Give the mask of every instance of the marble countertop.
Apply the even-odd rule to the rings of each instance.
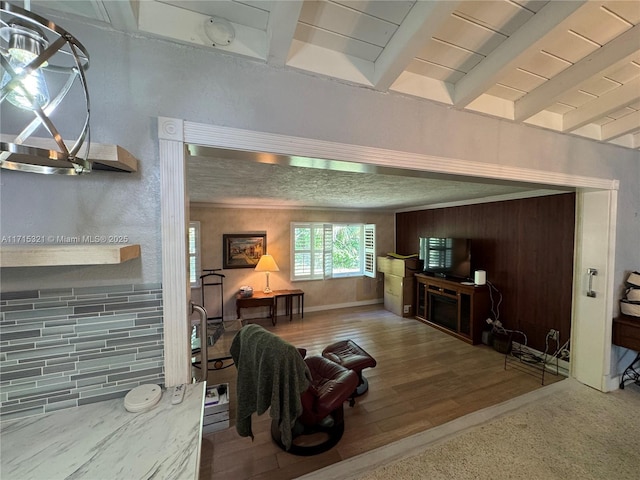
[[[48,479],[111,479],[198,479],[205,383],[188,385],[182,404],[171,405],[172,388],[163,391],[161,400],[150,411],[138,413],[127,412],[124,407],[124,397],[36,416],[2,422],[0,435],[1,471],[3,480]]]

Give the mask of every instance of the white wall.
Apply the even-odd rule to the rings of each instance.
[[[78,37],[91,53],[91,66],[88,72],[92,112],[92,140],[102,143],[119,143],[140,159],[140,172],[132,174],[98,172],[84,178],[55,177],[4,171],[0,174],[1,234],[126,234],[142,246],[142,258],[129,264],[111,267],[52,267],[36,269],[2,269],[2,291],[68,285],[114,283],[117,279],[129,282],[156,282],[161,280],[158,157],[156,118],[162,116],[242,128],[498,164],[620,180],[615,285],[621,285],[628,271],[640,269],[640,256],[637,245],[640,234],[640,156],[639,152],[464,112],[395,94],[382,93],[282,68],[275,68],[213,52],[127,35],[60,18],[59,23]]]

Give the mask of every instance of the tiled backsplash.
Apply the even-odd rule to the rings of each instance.
[[[0,293],[0,412],[1,420],[32,415],[123,396],[131,389],[143,383],[164,384],[163,355],[163,323],[162,292],[160,284],[129,285],[68,288]]]

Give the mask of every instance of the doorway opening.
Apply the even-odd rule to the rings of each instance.
[[[458,176],[465,172],[474,171],[478,164],[464,160],[440,158],[406,152],[384,150],[372,148],[209,125],[198,124],[175,119],[159,118],[159,127],[162,198],[163,282],[165,317],[165,378],[168,386],[184,383],[189,379],[189,353],[187,349],[188,328],[186,320],[189,301],[186,261],[185,231],[188,220],[188,206],[186,202],[186,157],[185,144],[250,152],[270,152],[277,155],[326,159],[361,164],[366,167],[399,168],[419,172]],[[528,169],[508,168],[497,165],[484,165],[483,176],[469,178],[490,179],[560,188],[564,187],[575,188],[582,202],[577,210],[577,219],[583,220],[595,211],[600,212],[599,222],[605,221],[607,228],[596,231],[580,228],[585,223],[579,223],[576,232],[576,274],[574,280],[574,308],[572,332],[581,329],[583,320],[574,313],[582,308],[600,320],[596,336],[599,349],[604,354],[595,360],[587,362],[579,357],[572,362],[572,375],[593,387],[603,390],[608,389],[607,378],[611,375],[608,360],[611,351],[610,314],[613,297],[613,262],[615,246],[615,213],[617,194],[617,181],[613,180],[566,175]],[[582,269],[583,264],[597,261],[603,271],[600,302],[596,306],[588,305],[584,308]],[[599,249],[584,248],[593,241],[594,234],[607,246],[603,259]],[[586,341],[585,335],[573,335],[572,348],[580,350],[582,342]]]

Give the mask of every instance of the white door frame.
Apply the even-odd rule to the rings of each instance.
[[[617,207],[617,190],[591,190],[579,189],[576,196],[575,249],[571,343],[571,376],[585,384],[602,391],[610,391],[619,388],[619,376],[612,369],[612,344],[614,273],[613,268],[607,268],[615,264],[615,250]],[[591,268],[597,269],[597,275],[590,279],[587,271]],[[608,338],[606,344],[602,343],[601,338]],[[587,295],[590,289],[594,296]]]
[[[165,384],[171,386],[190,382],[190,334],[189,309],[190,295],[186,246],[189,216],[186,192],[186,144],[228,149],[344,161],[461,176],[506,180],[555,186],[565,186],[588,190],[607,190],[617,199],[618,181],[500,165],[347,144],[190,122],[161,116],[158,120],[158,132],[161,179],[162,263],[164,322]],[[615,243],[613,243],[602,274],[611,279],[614,273]],[[611,356],[611,329],[605,331],[601,343],[605,359]],[[613,304],[613,282],[609,281],[603,294],[609,306]],[[605,360],[599,367],[598,377],[603,378],[610,374],[610,364]],[[572,375],[580,371],[581,365],[572,363]],[[578,275],[574,275],[574,292],[579,290]],[[579,324],[581,318],[572,318],[573,325]],[[615,216],[609,220],[615,231]],[[577,239],[576,246],[580,249],[582,239]],[[601,390],[603,385],[590,385]],[[608,317],[604,322],[612,323]]]

